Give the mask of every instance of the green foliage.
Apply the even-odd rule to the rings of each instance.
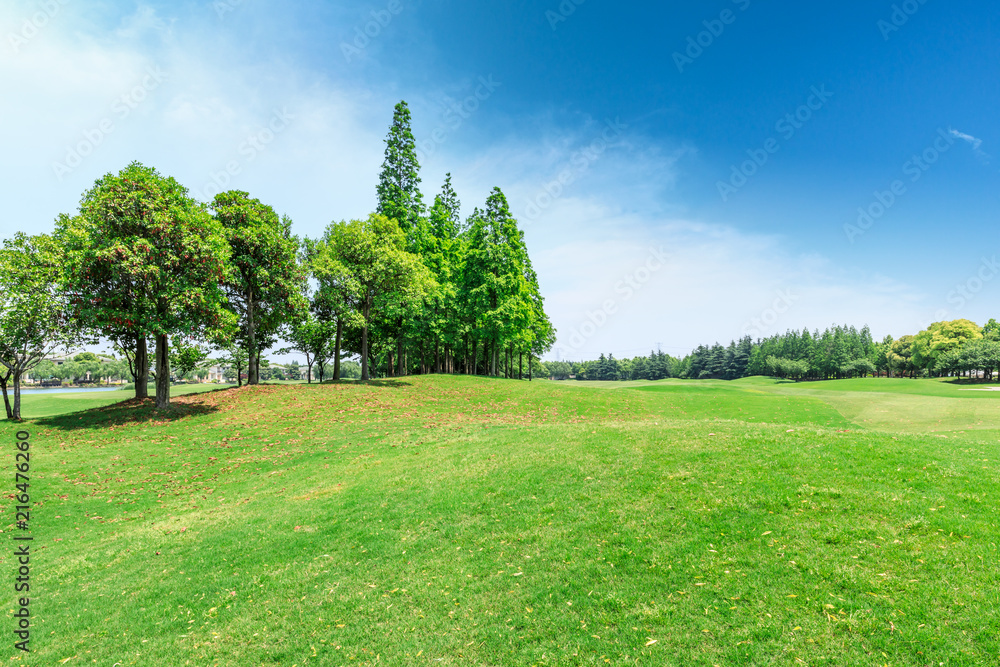
[[[484,344],[486,368],[489,375],[497,375],[501,352],[506,353],[508,361],[513,354],[540,355],[552,347],[555,332],[545,314],[536,276],[527,253],[523,235],[510,211],[506,197],[499,188],[494,188],[486,203],[486,211],[476,210],[471,217],[467,237],[467,248],[461,283],[463,307],[471,335],[476,342]]]
[[[411,129],[411,113],[406,102],[401,100],[395,107],[392,124],[386,140],[385,156],[377,188],[377,213],[396,221],[408,242],[412,244],[423,213],[422,195],[419,189],[420,177],[414,136]]]
[[[297,261],[299,242],[291,233],[291,219],[279,217],[271,207],[241,191],[227,191],[216,196],[212,204],[216,219],[223,229],[230,252],[230,268],[224,285],[229,305],[239,319],[237,338],[248,352],[248,384],[257,384],[259,380],[260,354],[274,344],[278,331],[288,322],[295,319],[307,307],[302,295],[306,278]]]
[[[735,379],[757,375],[771,375],[784,378],[822,380],[882,376],[925,376],[931,371],[941,373],[980,372],[990,379],[994,370],[988,348],[975,345],[983,337],[1000,340],[1000,326],[993,320],[981,331],[976,324],[967,320],[935,323],[916,336],[904,336],[897,340],[888,335],[880,342],[874,342],[869,327],[836,326],[821,332],[791,331],[754,342],[747,336],[723,349],[722,345],[700,346],[689,355],[675,364],[673,376],[700,379]],[[634,373],[626,373],[620,379],[641,379]]]
[[[313,262],[314,270],[320,282],[344,280],[350,284],[345,289],[351,293],[356,315],[360,316],[361,344],[357,351],[362,359],[363,379],[369,379],[368,364],[368,333],[379,321],[394,320],[407,305],[417,303],[434,288],[433,279],[418,257],[405,249],[405,236],[396,221],[374,213],[366,219],[332,224],[327,230],[323,249]]]
[[[312,382],[312,367],[318,364],[320,371],[319,376],[320,382],[324,379],[326,363],[335,355],[336,323],[331,321],[321,321],[311,311],[303,315],[297,320],[287,325],[282,336],[290,343],[291,347],[279,352],[284,353],[293,350],[303,353],[306,359],[307,373],[307,381]]]
[[[58,244],[46,234],[32,237],[18,232],[12,239],[5,240],[0,255],[0,388],[3,394],[7,419],[20,420],[20,386],[23,375],[41,363],[45,356],[60,345],[66,345],[75,340],[76,327],[68,320],[66,303],[59,287],[60,268],[63,258]],[[11,403],[7,391],[7,381],[13,381],[14,399]]]
[[[341,363],[341,377],[345,379],[361,380],[361,366],[356,361],[348,360]]]
[[[156,340],[159,353],[157,360],[157,405],[162,408],[169,406],[168,337],[182,335],[209,338],[230,330],[235,325],[221,286],[228,280],[227,266],[229,250],[222,227],[175,179],[161,176],[156,170],[135,162],[117,174],[107,174],[83,195],[78,216],[62,215],[57,222],[57,237],[64,249],[63,276],[76,321],[131,348],[149,338]]]
[[[798,361],[771,356],[767,358],[767,366],[771,370],[771,374],[777,377],[798,380],[805,378],[809,373],[809,364],[805,361]]]
[[[193,341],[188,341],[178,335],[172,338],[170,362],[171,371],[176,378],[184,378],[201,366],[208,356],[208,350]]]
[[[914,337],[911,350],[913,364],[918,368],[932,370],[941,354],[958,349],[967,342],[980,339],[983,335],[977,324],[965,319],[950,321],[936,322]]]
[[[995,319],[991,318],[983,328],[982,333],[984,338],[993,341],[1000,341],[1000,323]]]
[[[360,356],[364,378],[376,375],[446,372],[532,377],[533,367],[555,342],[555,332],[545,312],[540,288],[521,232],[499,187],[464,225],[450,172],[426,216],[409,108],[401,101],[395,108],[377,189],[377,213],[365,220],[330,225],[322,239],[300,241],[291,234],[291,221],[243,191],[222,192],[207,207],[193,200],[177,181],[135,161],[119,173],[104,175],[83,197],[77,215],[62,215],[57,222],[57,247],[66,254],[56,281],[68,305],[66,334],[77,328],[90,339],[107,338],[124,359],[138,398],[145,398],[154,347],[158,407],[168,406],[171,359],[183,376],[198,369],[185,362],[188,351],[170,351],[171,339],[206,341],[225,354],[234,378],[254,384],[260,379],[261,355],[282,336],[325,376],[324,365],[332,358],[336,378],[344,353]]]

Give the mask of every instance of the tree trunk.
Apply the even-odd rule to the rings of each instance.
[[[533,360],[531,355],[529,352],[529,382],[532,381],[532,364]]]
[[[394,373],[395,364],[393,360],[394,359],[391,347],[387,352],[387,362],[386,360],[387,370],[386,377],[393,377]]]
[[[518,358],[519,362],[518,369],[519,369],[518,378],[519,380],[523,380],[523,353],[519,352],[519,356]]]
[[[14,397],[12,413],[12,419],[16,421],[21,421],[21,416],[20,412],[21,406],[21,372],[16,370],[13,374],[13,387]]]
[[[157,409],[167,409],[170,405],[170,381],[169,358],[169,340],[166,334],[159,334],[156,340],[156,400],[155,404]]]
[[[149,365],[147,341],[144,335],[138,337],[136,343],[136,350],[134,362],[135,396],[136,399],[148,399]]]
[[[337,320],[337,329],[335,341],[334,366],[333,377],[333,381],[338,381],[341,379],[340,370],[340,362],[342,338],[342,319],[338,313]]]
[[[398,369],[397,376],[402,377],[405,375],[405,365],[403,349],[403,343],[402,336],[397,338],[397,359]]]
[[[7,419],[14,419],[14,416],[8,394],[7,384],[11,374],[9,370],[2,376],[0,376],[0,388],[2,391],[6,411]]]
[[[247,306],[248,355],[248,372],[247,385],[254,385],[259,384],[259,352],[256,339],[256,324],[254,316],[253,299],[252,293],[250,293]]]
[[[370,298],[367,298],[364,305],[363,310],[362,343],[361,355],[362,359],[362,381],[369,381],[368,352],[368,320],[370,309]]]

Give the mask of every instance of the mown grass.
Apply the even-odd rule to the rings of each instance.
[[[66,393],[24,391],[21,395],[22,405],[22,417],[26,419],[34,419],[100,408],[118,403],[134,396],[134,390],[110,389],[106,391],[93,391]],[[221,385],[205,384],[173,385],[170,390],[173,397],[218,390]],[[150,396],[155,395],[155,387],[150,385]]]
[[[1000,394],[964,391],[937,382],[788,384],[757,380],[728,383],[636,383],[591,387],[575,383],[515,382],[459,377],[419,377],[369,384],[260,386],[178,398],[169,414],[131,403],[32,420],[33,651],[28,658],[11,649],[9,664],[196,665],[984,665],[1000,661],[1000,584],[996,576],[998,448],[995,431],[965,422],[971,416],[1000,425]],[[859,421],[851,406],[892,401],[905,416],[897,423]],[[943,400],[958,402],[933,432],[915,433],[912,420]],[[14,532],[12,501],[7,497],[5,533]],[[1,555],[2,569],[12,573],[11,548]],[[0,435],[13,445],[15,426],[5,425]]]

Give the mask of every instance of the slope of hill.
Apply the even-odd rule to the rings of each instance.
[[[729,384],[657,383],[608,390],[571,384],[435,376],[362,384],[261,386],[181,397],[168,415],[128,404],[38,419],[20,426],[31,433],[32,654],[10,664],[249,665],[884,664],[986,664],[1000,658],[1000,587],[994,574],[997,554],[998,446],[994,430],[962,431],[967,410],[1000,424],[1000,396],[986,391],[935,397],[887,386],[881,394],[850,386],[788,385],[762,381]],[[890,399],[917,415],[939,400],[956,401],[950,431],[915,433],[911,424],[853,422],[852,404],[876,407]],[[13,547],[0,556],[3,571],[13,573]],[[2,437],[12,445],[17,428],[5,423]],[[15,530],[9,495],[7,536]]]

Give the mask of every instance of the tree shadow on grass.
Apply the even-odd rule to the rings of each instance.
[[[996,378],[988,380],[980,378],[979,379],[961,378],[945,379],[943,383],[956,385],[975,386],[1000,386],[1000,379]]]
[[[319,386],[341,385],[364,386],[369,386],[383,388],[391,388],[408,387],[413,386],[411,382],[397,379],[373,379],[366,382],[355,379],[342,379],[340,380],[325,380],[321,383],[317,381],[313,381],[312,385]]]
[[[395,379],[379,379],[377,380],[370,380],[366,382],[358,381],[358,384],[382,388],[394,388],[409,387],[413,386],[411,382]]]
[[[164,425],[184,419],[217,413],[221,410],[218,402],[203,400],[228,389],[219,389],[209,392],[175,397],[171,401],[171,406],[164,410],[155,408],[155,399],[131,399],[103,407],[29,420],[36,424],[61,430],[99,429],[130,424]]]

